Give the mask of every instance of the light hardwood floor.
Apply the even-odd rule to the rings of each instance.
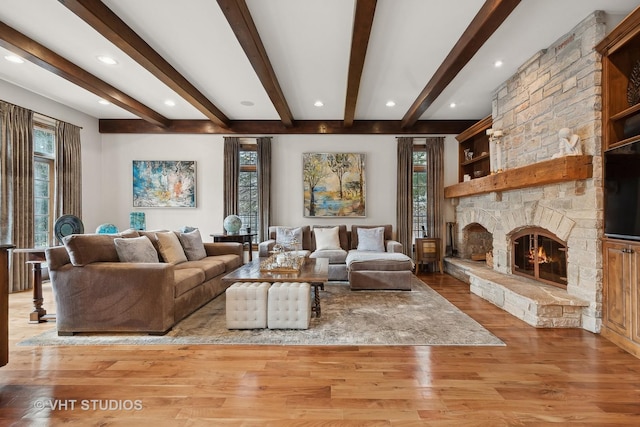
[[[32,302],[30,292],[10,295],[10,363],[0,370],[0,425],[49,425],[258,426],[354,426],[473,425],[504,426],[565,424],[601,426],[640,425],[640,361],[600,336],[578,329],[535,329],[468,292],[468,286],[445,274],[422,274],[420,278],[504,341],[507,347],[316,347],[272,346],[112,346],[34,347],[16,346],[17,342],[55,325],[26,323]],[[50,285],[45,285],[45,308],[54,313]]]

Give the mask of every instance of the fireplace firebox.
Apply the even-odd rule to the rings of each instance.
[[[513,245],[512,250],[512,273],[523,276],[532,278],[551,285],[566,289],[567,285],[567,248],[565,243],[552,234],[542,229],[533,229],[529,228],[514,234],[511,240]]]

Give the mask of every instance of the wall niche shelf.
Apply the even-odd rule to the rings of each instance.
[[[560,158],[548,160],[525,166],[509,169],[503,172],[444,187],[445,198],[464,197],[498,191],[504,191],[584,179],[591,178],[593,174],[592,155],[580,155],[578,156],[565,156]]]

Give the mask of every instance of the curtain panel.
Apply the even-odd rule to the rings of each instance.
[[[33,112],[15,105],[1,102],[0,108],[2,112],[2,146],[1,150],[2,192],[0,199],[2,218],[2,240],[13,244],[18,248],[31,248],[34,244],[34,228],[33,217],[34,213],[33,192],[34,182],[33,151]],[[26,264],[27,254],[14,252],[9,261],[10,265],[10,293],[29,289],[31,285],[30,270]]]
[[[258,241],[261,242],[268,239],[268,229],[270,222],[270,215],[271,211],[270,206],[271,163],[271,137],[262,137],[257,139],[257,154],[258,172],[257,176],[258,182],[258,216],[259,230]]]
[[[80,127],[64,122],[57,122],[56,129],[56,145],[55,172],[56,176],[55,191],[55,219],[63,215],[74,215],[80,218],[82,217],[82,195],[81,150]]]
[[[413,137],[399,137],[397,140],[397,194],[396,211],[397,233],[396,237],[397,241],[403,245],[403,251],[407,256],[412,256],[412,249],[413,245],[412,238],[413,208]]]
[[[426,227],[429,237],[442,239],[445,235],[443,206],[444,202],[444,137],[427,137],[426,142],[427,185],[426,192],[427,199],[426,214]]]
[[[223,170],[224,168],[223,214],[225,219],[228,215],[237,214],[238,208],[238,196],[237,192],[239,179],[239,163],[240,141],[239,137],[224,137],[224,160]]]

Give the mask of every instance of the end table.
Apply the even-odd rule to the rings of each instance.
[[[213,238],[214,242],[236,242],[244,244],[242,245],[248,244],[249,248],[249,252],[248,257],[249,261],[252,261],[252,241],[254,236],[257,236],[257,233],[241,233],[237,234],[211,234],[210,236]]]
[[[439,273],[443,273],[443,269],[441,251],[441,238],[415,238],[415,259],[417,272],[424,263],[435,263],[439,269]]]

